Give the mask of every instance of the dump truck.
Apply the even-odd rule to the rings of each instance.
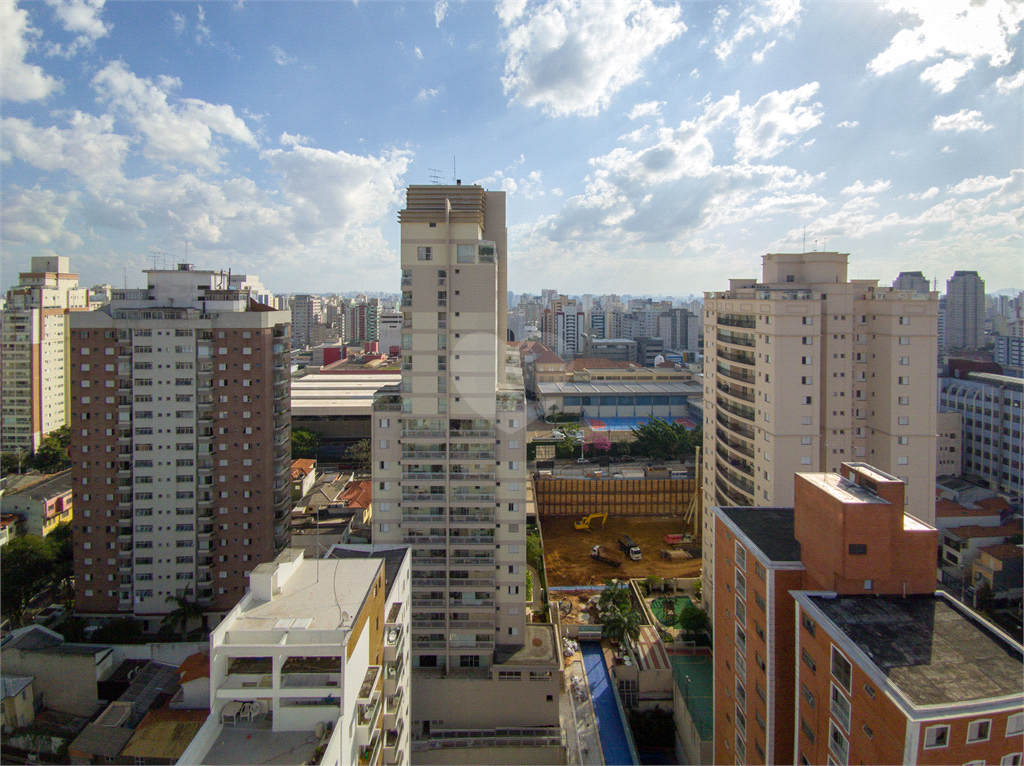
[[[642,559],[642,553],[640,548],[628,535],[623,535],[618,540],[620,548],[628,555],[631,560],[638,561]]]
[[[621,554],[614,550],[602,545],[594,545],[591,552],[591,557],[599,561],[618,567],[622,564],[623,558]]]

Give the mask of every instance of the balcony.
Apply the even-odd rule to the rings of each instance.
[[[457,494],[453,492],[452,499],[452,503],[466,503],[470,504],[479,503],[490,503],[494,502],[495,496],[493,492],[489,493]]]
[[[402,473],[402,480],[435,480],[442,483],[445,479],[445,474],[443,470],[439,471],[406,471]]]
[[[436,607],[446,607],[446,602],[443,598],[439,599],[431,598],[418,598],[414,595],[411,601],[413,607],[417,608],[421,607],[425,608]]]
[[[385,662],[395,662],[402,654],[404,646],[405,631],[400,627],[394,627],[387,629],[385,634],[384,651],[384,658]]]
[[[472,620],[453,620],[449,623],[452,630],[484,629],[493,630],[494,628],[494,621]]]
[[[755,432],[754,428],[734,420],[720,412],[716,414],[716,420],[721,426],[734,433],[751,440],[755,439]]]
[[[716,396],[716,402],[719,407],[737,416],[753,422],[755,419],[755,412],[754,408],[736,404],[724,399],[720,396]]]
[[[493,576],[487,577],[481,577],[478,575],[475,579],[466,578],[450,579],[449,586],[452,590],[459,589],[474,588],[478,587],[493,588],[495,585],[495,579]]]
[[[459,451],[453,450],[450,454],[450,458],[454,460],[495,460],[495,454],[493,450],[477,451]]]
[[[717,319],[717,324],[733,327],[752,329],[756,329],[756,317],[752,315],[722,314],[718,314]]]
[[[724,448],[718,446],[716,449],[716,463],[721,471],[728,471],[729,466],[738,470],[745,474],[750,478],[754,478],[754,465],[748,461],[731,457]]]
[[[446,541],[445,535],[427,535],[410,533],[403,536],[402,540],[404,544],[410,545],[439,544],[444,545]]]
[[[479,567],[485,567],[489,568],[494,566],[494,559],[492,555],[491,557],[452,557],[449,562],[453,565],[457,565]]]
[[[494,438],[496,432],[492,429],[490,430],[452,430],[450,433],[452,439],[461,438]]]
[[[728,395],[751,403],[755,403],[755,395],[753,390],[742,386],[730,385],[719,380],[716,383],[716,388],[720,391]]]
[[[755,457],[754,448],[738,440],[732,438],[721,429],[716,427],[716,438],[720,444],[725,444],[728,448],[751,458]]]
[[[445,502],[445,494],[423,493],[412,492],[407,493],[403,492],[401,499],[404,502],[415,502],[426,501]]]
[[[718,351],[718,358],[728,360],[726,361],[742,364],[753,367],[756,363],[754,355],[748,352],[733,351],[725,348],[720,348]]]
[[[419,649],[442,649],[446,647],[446,642],[442,640],[416,639],[412,643],[412,647]]]
[[[454,600],[450,599],[448,604],[449,608],[457,610],[486,608],[491,609],[496,605],[494,599],[483,599],[471,601]]]
[[[420,578],[414,577],[411,581],[412,588],[437,587],[444,587],[447,583],[446,578],[442,577],[424,577]]]
[[[397,727],[393,726],[386,729],[384,737],[384,760],[386,764],[393,764],[397,763],[398,747],[402,740],[404,722],[399,720]]]
[[[443,451],[426,451],[413,449],[411,450],[403,450],[402,455],[402,459],[445,459],[447,454]]]
[[[751,348],[756,347],[756,342],[752,335],[740,333],[732,333],[728,331],[719,330],[717,334],[717,339],[719,342]]]
[[[466,522],[476,522],[493,523],[495,519],[494,511],[481,511],[472,513],[452,513],[450,516],[450,523],[455,524]]]
[[[359,747],[357,758],[358,766],[370,766],[377,763],[382,747],[382,740],[379,730],[374,730],[372,737],[369,743]]]
[[[397,680],[400,676],[400,672],[401,668],[396,668],[393,663],[390,671],[387,665],[385,668],[385,693],[386,699],[384,709],[384,719],[383,724],[385,728],[392,728],[396,725],[398,714],[401,709],[404,698],[404,690],[397,685]],[[394,679],[395,689],[390,694],[386,691],[389,678],[388,672],[395,672],[395,676],[389,676]]]
[[[281,689],[320,690],[329,693],[340,688],[340,674],[328,673],[281,673]]]
[[[451,546],[464,544],[477,545],[481,544],[486,545],[492,545],[496,542],[494,535],[463,536],[452,534],[449,539]]]
[[[442,430],[410,429],[403,429],[402,434],[402,438],[412,438],[416,439],[431,438],[431,439],[444,438],[448,435],[446,431]]]
[[[753,506],[753,500],[752,496],[748,497],[735,490],[724,482],[721,477],[716,476],[716,487],[729,501],[724,503],[719,502],[720,505]]]
[[[496,476],[495,472],[477,473],[465,473],[453,471],[449,474],[449,479],[453,481],[494,481]]]

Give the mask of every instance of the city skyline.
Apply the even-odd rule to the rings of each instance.
[[[1021,122],[1020,7],[1001,2],[933,4],[907,1],[847,6],[779,0],[751,4],[508,2],[494,6],[477,3],[104,4],[100,2],[26,4],[3,0],[3,281],[8,285],[31,256],[69,255],[85,283],[139,284],[139,270],[151,266],[152,250],[211,269],[227,263],[260,276],[272,291],[397,291],[399,224],[406,185],[457,178],[509,194],[510,288],[517,293],[552,287],[570,293],[690,294],[727,288],[727,276],[754,276],[765,252],[800,252],[817,248],[851,253],[851,278],[870,276],[889,284],[901,270],[922,270],[938,290],[956,269],[978,270],[991,292],[1020,287]],[[322,275],[314,289],[303,273]]]

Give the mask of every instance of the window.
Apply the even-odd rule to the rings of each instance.
[[[735,550],[736,566],[745,571],[746,559],[746,551],[737,541],[735,544]]]
[[[867,544],[849,544],[848,549],[850,555],[867,555]]]
[[[801,384],[806,385],[813,385],[813,378],[810,376],[801,376]]]
[[[802,397],[802,404],[808,405],[812,404],[813,401],[811,396],[804,396],[806,397]]]
[[[900,416],[902,417],[898,417],[898,425],[906,426],[909,425],[909,417],[907,416]]]
[[[852,665],[835,646],[832,647],[831,670],[832,676],[837,680],[845,691],[850,692],[851,688],[852,672]]]
[[[812,709],[816,707],[816,700],[815,696],[805,684],[801,682],[800,687],[801,695],[803,698]]]
[[[754,599],[757,605],[762,611],[766,611],[766,606],[764,597],[758,592],[756,590],[754,593]]]
[[[926,728],[925,733],[924,748],[927,749],[946,747],[949,743],[949,725],[937,725]]]
[[[811,618],[805,614],[801,614],[801,624],[804,629],[813,637],[815,634],[816,629],[816,625]]]
[[[833,721],[829,721],[829,749],[843,765],[848,763],[849,751],[849,745],[847,739]]]
[[[850,720],[851,708],[850,703],[835,684],[831,684],[831,690],[830,709],[832,714],[845,730],[849,732],[850,726]]]
[[[816,673],[816,664],[813,658],[809,654],[806,649],[801,649],[801,659],[813,673]]]
[[[765,567],[761,564],[755,560],[755,573],[762,581],[766,581],[766,571]]]
[[[989,739],[991,726],[991,718],[982,720],[971,722],[968,729],[967,743],[971,743],[985,741]]]
[[[1016,713],[1008,716],[1006,727],[1006,736],[1008,737],[1018,735],[1024,732],[1024,713]]]
[[[812,744],[815,742],[815,737],[814,733],[803,718],[801,717],[800,721],[800,725],[801,731]]]
[[[875,699],[875,691],[873,687],[869,684],[865,683],[863,688],[865,692],[870,698]]]
[[[422,261],[432,261],[432,248],[428,246],[427,247],[421,246],[417,248],[417,260]]]
[[[899,339],[899,345],[910,345],[910,338],[905,336],[900,336]]]
[[[1022,753],[1012,753],[1002,757],[1000,760],[1000,766],[1021,766],[1022,760]]]

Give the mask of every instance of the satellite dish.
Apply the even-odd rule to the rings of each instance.
[[[342,625],[348,623],[350,619],[349,615],[347,611],[342,611],[340,617]]]

